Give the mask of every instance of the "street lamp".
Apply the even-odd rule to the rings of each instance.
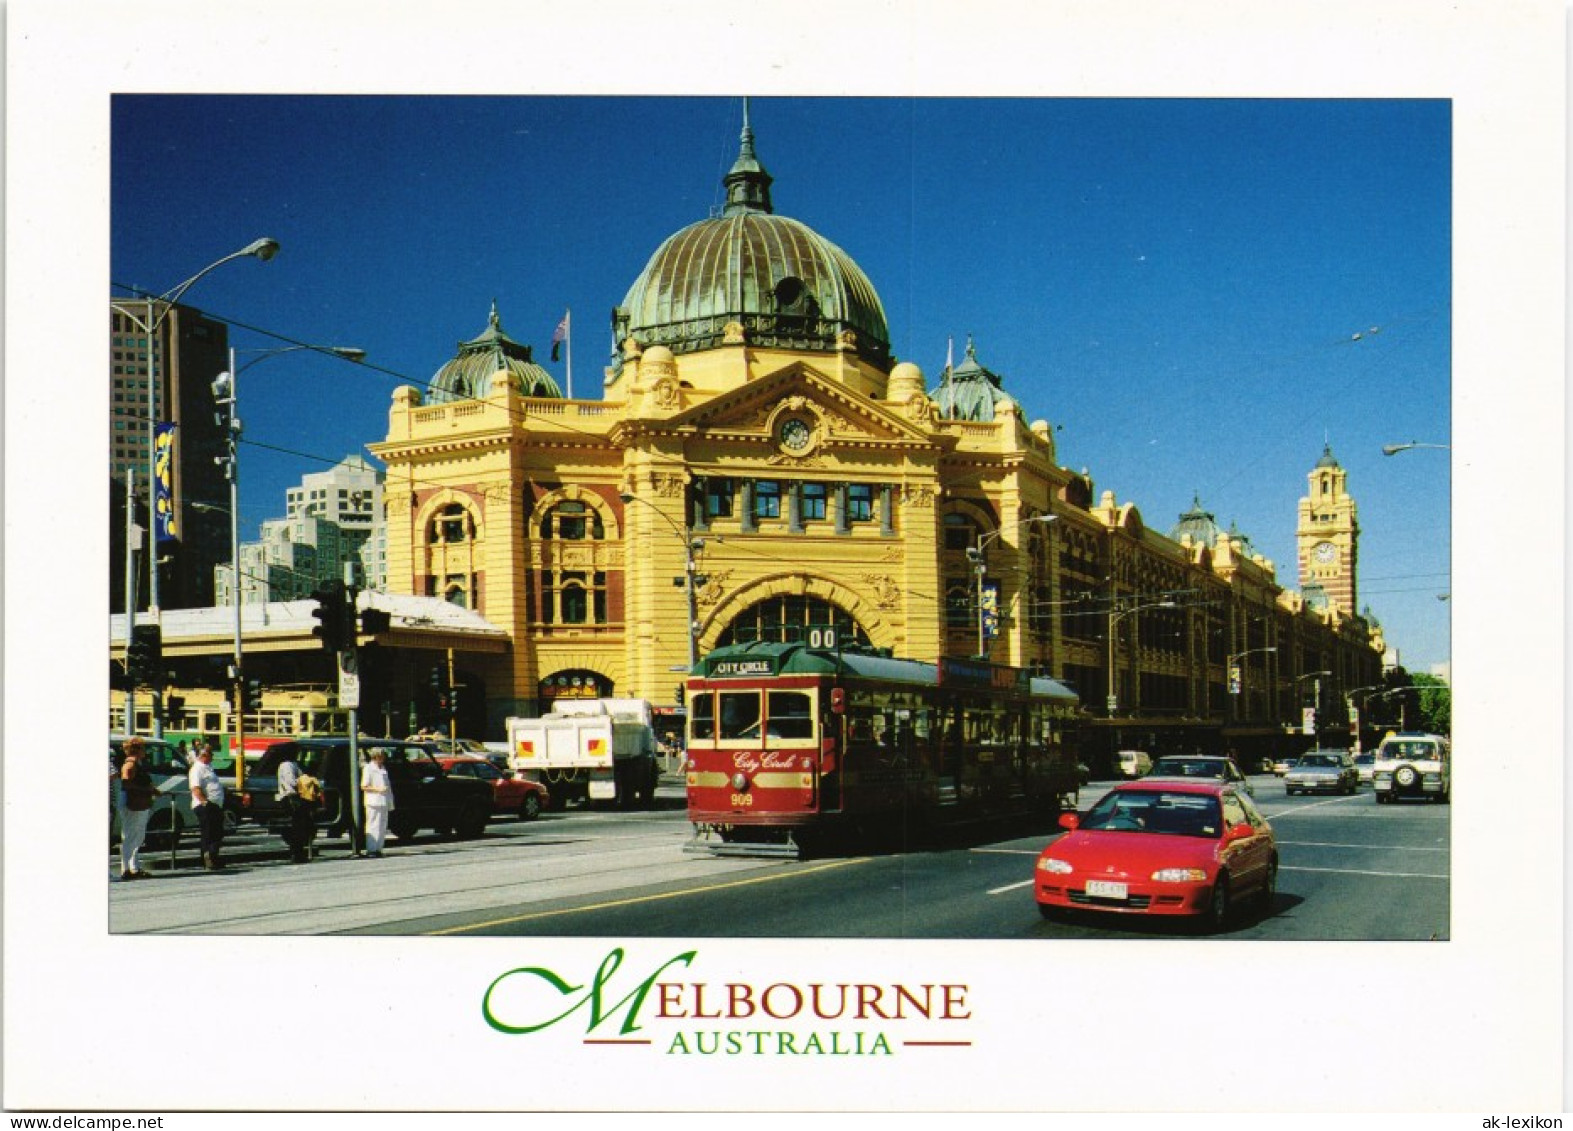
[[[966,548],[967,558],[972,565],[975,577],[975,599],[977,614],[977,659],[987,659],[987,652],[985,625],[985,612],[983,598],[983,584],[987,569],[985,551],[988,545],[1006,533],[1008,528],[1001,529],[980,535],[975,546]],[[1016,531],[1035,523],[1050,523],[1057,519],[1057,515],[1039,515],[1020,520],[1016,525]]]
[[[1317,735],[1319,727],[1319,717],[1321,698],[1321,677],[1333,675],[1329,669],[1299,675],[1294,681],[1297,686],[1300,682],[1310,679],[1316,679],[1314,704],[1312,709],[1311,724],[1311,730],[1307,730],[1302,720],[1302,733],[1309,733]]]
[[[1129,608],[1117,611],[1112,604],[1109,612],[1107,648],[1108,652],[1108,674],[1107,713],[1111,718],[1118,707],[1117,679],[1115,665],[1115,629],[1119,621],[1130,615],[1151,609],[1162,608],[1172,609],[1180,606],[1172,597],[1155,602],[1137,605]]]
[[[1278,650],[1275,645],[1244,650],[1231,654],[1226,659],[1230,694],[1236,697],[1236,719],[1240,717],[1239,697],[1243,692],[1244,666],[1235,666],[1246,657],[1253,654],[1274,653]]]
[[[233,669],[231,676],[234,716],[234,755],[237,791],[244,787],[244,726],[243,627],[242,622],[243,586],[240,562],[238,463],[238,450],[242,426],[238,413],[238,374],[267,358],[301,350],[311,350],[360,363],[366,355],[364,350],[352,347],[297,345],[256,349],[257,356],[242,365],[237,365],[237,349],[229,348],[230,369],[216,377],[211,385],[216,407],[227,408],[227,414],[218,420],[226,429],[226,455],[215,457],[215,462],[223,467],[229,486],[229,506],[231,549],[231,592],[234,608],[233,635]]]
[[[687,510],[685,505],[685,523],[681,527],[654,503],[625,490],[618,495],[623,503],[639,502],[648,506],[668,524],[683,542],[685,554],[685,573],[683,581],[686,591],[688,622],[688,671],[692,672],[698,662],[698,650],[697,639],[699,630],[696,589],[703,581],[696,573],[697,566],[695,554],[704,548],[705,540],[693,536],[686,523]]]
[[[1392,456],[1403,451],[1419,448],[1426,448],[1444,450],[1451,450],[1449,445],[1415,442],[1388,444],[1383,446],[1382,451],[1385,456]]]

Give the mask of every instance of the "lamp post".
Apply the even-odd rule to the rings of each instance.
[[[1406,442],[1408,443],[1388,444],[1383,446],[1382,451],[1385,456],[1392,456],[1400,452],[1418,448],[1423,448],[1445,450],[1451,450],[1450,445],[1416,442]]]
[[[1321,698],[1321,677],[1333,675],[1329,669],[1303,674],[1295,678],[1295,685],[1308,679],[1315,679],[1315,697],[1310,720],[1311,726],[1309,730],[1306,729],[1304,719],[1302,723],[1302,733],[1309,733],[1314,736],[1318,734],[1319,726],[1319,714]]]
[[[686,592],[688,624],[687,628],[688,646],[688,671],[692,672],[698,661],[697,635],[699,629],[697,607],[696,588],[703,581],[696,573],[697,566],[695,554],[704,548],[705,539],[694,537],[686,522],[687,511],[685,506],[685,523],[681,527],[654,503],[625,490],[619,497],[625,505],[634,502],[643,503],[664,520],[682,540],[685,554],[685,572],[683,581]]]
[[[1236,719],[1240,717],[1241,713],[1239,697],[1243,692],[1244,665],[1236,668],[1237,664],[1246,657],[1255,654],[1274,653],[1278,650],[1276,646],[1268,646],[1240,651],[1229,655],[1226,660],[1228,672],[1230,694],[1236,697]]]
[[[1117,611],[1112,604],[1109,612],[1107,648],[1108,652],[1108,673],[1107,716],[1112,717],[1118,708],[1117,678],[1115,664],[1115,629],[1119,621],[1130,615],[1155,608],[1176,608],[1180,605],[1172,598],[1166,598],[1161,601],[1138,605]]]
[[[112,303],[112,307],[139,328],[147,336],[148,362],[148,434],[149,598],[149,611],[156,624],[160,619],[158,575],[159,571],[157,504],[160,479],[158,473],[158,443],[159,418],[157,402],[158,383],[156,369],[157,335],[164,322],[179,300],[197,281],[224,264],[240,258],[252,257],[266,262],[276,254],[280,246],[277,240],[265,237],[253,241],[245,247],[213,262],[163,295],[145,298],[146,319],[139,319],[126,304]],[[157,707],[158,692],[155,688],[155,708],[153,712],[153,737],[162,737],[161,711]],[[128,631],[135,618],[134,609],[127,609]],[[156,304],[162,304],[155,317],[154,309]]]
[[[1346,705],[1351,717],[1352,728],[1352,753],[1358,754],[1362,751],[1361,734],[1361,715],[1364,705],[1356,706],[1354,701],[1356,696],[1373,691],[1380,691],[1384,685],[1368,685],[1348,690],[1345,694]]]
[[[985,552],[988,545],[1002,536],[1008,528],[1003,528],[986,534],[980,535],[975,546],[967,548],[966,555],[973,568],[975,579],[975,597],[977,624],[977,658],[981,660],[987,659],[987,645],[985,627],[985,612],[983,598],[984,581],[987,571]],[[1057,519],[1057,515],[1039,515],[1020,520],[1015,526],[1016,531],[1035,523],[1050,523]]]
[[[229,351],[230,369],[216,377],[211,385],[216,407],[228,409],[222,420],[226,433],[226,454],[215,459],[224,469],[229,488],[229,506],[231,549],[231,594],[234,608],[233,629],[233,662],[231,676],[234,711],[234,754],[237,792],[244,787],[244,726],[245,684],[243,676],[243,585],[240,561],[238,462],[238,447],[243,425],[237,415],[239,373],[268,358],[301,350],[310,350],[358,362],[364,359],[366,351],[351,347],[297,345],[254,350],[258,355],[242,365],[237,365],[237,350],[232,346]]]

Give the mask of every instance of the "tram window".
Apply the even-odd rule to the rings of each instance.
[[[813,737],[813,722],[810,696],[802,692],[769,692],[768,697],[768,736],[785,739],[809,739]]]
[[[715,736],[714,699],[708,692],[692,696],[688,706],[690,722],[690,734],[692,739],[713,740]]]
[[[757,738],[759,733],[760,709],[758,692],[721,692],[720,697],[720,735],[721,739]]]

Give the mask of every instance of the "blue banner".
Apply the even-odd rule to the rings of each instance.
[[[171,423],[159,423],[155,430],[155,456],[154,525],[156,542],[176,540],[179,536],[177,519],[174,512],[172,482],[175,425]]]

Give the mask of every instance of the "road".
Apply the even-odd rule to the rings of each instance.
[[[249,827],[230,843],[226,870],[208,874],[192,866],[188,847],[184,865],[149,882],[110,883],[110,930],[124,933],[475,935],[667,937],[811,937],[932,939],[1149,938],[1195,937],[1179,925],[1122,917],[1045,922],[1037,914],[1030,887],[1034,857],[1057,829],[1018,830],[999,839],[934,845],[910,852],[791,861],[716,858],[684,852],[689,835],[679,787],[666,785],[653,812],[569,810],[530,823],[496,819],[478,841],[423,836],[406,845],[395,840],[382,860],[352,858],[342,842],[327,842],[311,866],[287,866],[278,842]],[[1277,778],[1253,777],[1258,803],[1274,826],[1282,856],[1278,896],[1269,914],[1242,914],[1222,938],[1274,940],[1420,940],[1449,938],[1450,807],[1417,801],[1377,807],[1368,787],[1353,797],[1286,797]],[[1084,807],[1112,783],[1096,783],[1082,792]]]

